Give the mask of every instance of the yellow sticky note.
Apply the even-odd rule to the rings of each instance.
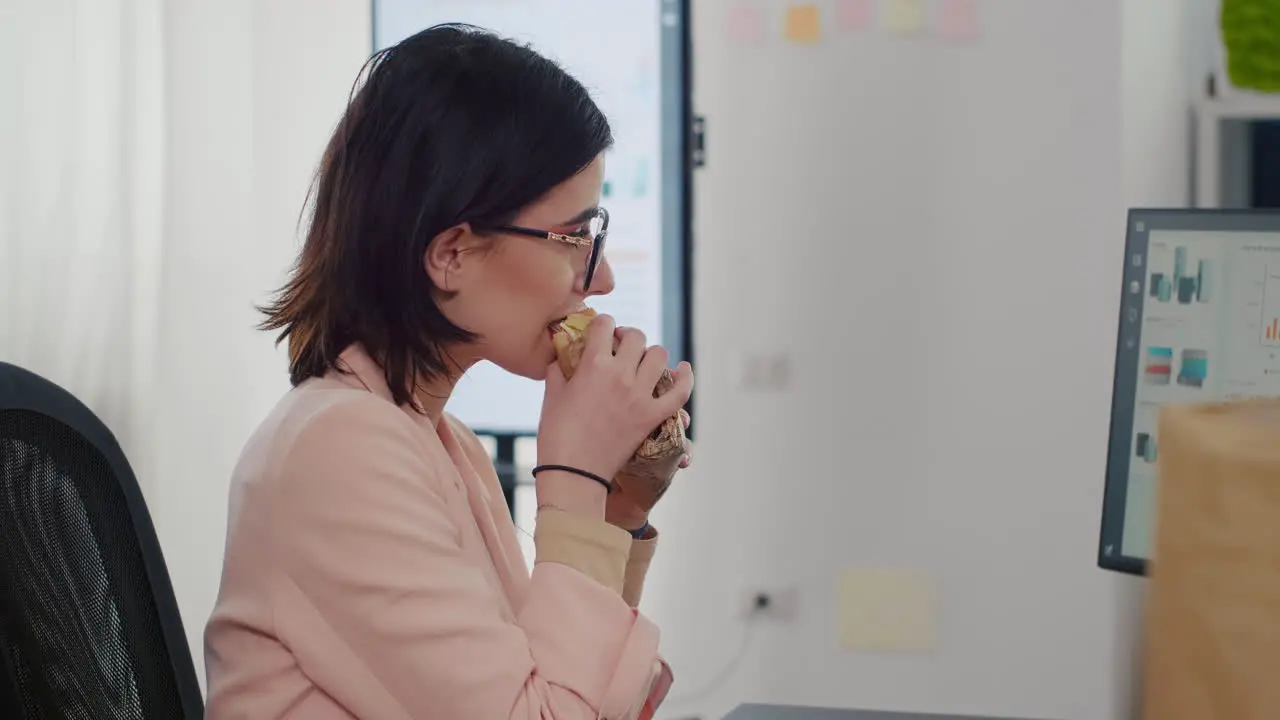
[[[841,578],[838,601],[841,644],[846,648],[871,651],[928,651],[936,646],[937,624],[936,589],[932,577],[924,573],[906,570],[880,569],[859,569],[846,571]]]
[[[792,42],[808,44],[816,43],[821,40],[821,18],[819,8],[814,4],[792,5],[787,10],[784,28],[786,38]]]
[[[918,33],[922,30],[924,23],[924,8],[922,0],[887,0],[887,5],[884,16],[886,26],[893,33],[903,35],[910,35]]]

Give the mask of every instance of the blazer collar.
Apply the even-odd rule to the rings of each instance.
[[[431,460],[443,482],[454,487],[465,499],[476,530],[494,561],[500,583],[517,597],[522,597],[527,579],[527,570],[520,552],[514,524],[499,523],[491,494],[480,474],[488,475],[490,487],[498,488],[498,481],[491,466],[471,456],[447,419],[442,417],[437,425],[426,415],[407,405],[400,407],[424,432],[424,440],[433,451]],[[339,354],[338,370],[330,370],[325,379],[356,389],[363,389],[390,402],[393,398],[382,368],[368,353],[362,345],[354,344]],[[514,618],[514,610],[508,606],[509,617]],[[500,514],[507,517],[505,506]]]
[[[350,346],[340,353],[338,361],[338,370],[330,370],[324,377],[349,387],[365,390],[389,402],[395,402],[386,379],[383,368],[367,351],[362,345],[357,343]],[[400,409],[422,428],[430,430],[434,436],[437,432],[437,424],[442,418],[433,418],[408,404],[400,404]]]
[[[362,345],[357,343],[350,346],[340,353],[337,363],[339,370],[330,370],[326,376],[343,384],[355,387],[362,387],[373,394],[388,401],[393,401],[393,397],[381,366],[369,354]]]

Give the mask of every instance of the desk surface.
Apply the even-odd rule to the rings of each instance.
[[[1010,718],[1004,719],[991,717],[950,715],[901,712],[824,708],[772,705],[747,704],[738,707],[722,720],[1018,720]]]

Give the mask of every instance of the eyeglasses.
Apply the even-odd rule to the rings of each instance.
[[[609,220],[607,209],[595,206],[565,225],[581,225],[578,230],[567,234],[512,225],[498,226],[497,231],[550,240],[578,248],[589,249],[583,285],[584,292],[589,290],[594,274],[603,255]]]

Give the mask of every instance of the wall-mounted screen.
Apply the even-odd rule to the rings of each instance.
[[[467,22],[528,44],[559,63],[586,85],[610,120],[617,143],[606,159],[607,174],[601,202],[611,213],[607,256],[616,277],[616,288],[610,295],[591,299],[596,310],[613,314],[619,323],[641,328],[652,342],[660,342],[670,350],[673,363],[689,358],[689,96],[687,13],[686,2],[642,0],[374,0],[374,46],[380,50],[430,26],[446,22]],[[527,435],[536,432],[542,396],[541,384],[510,375],[488,363],[474,367],[458,384],[447,409],[479,433]]]

